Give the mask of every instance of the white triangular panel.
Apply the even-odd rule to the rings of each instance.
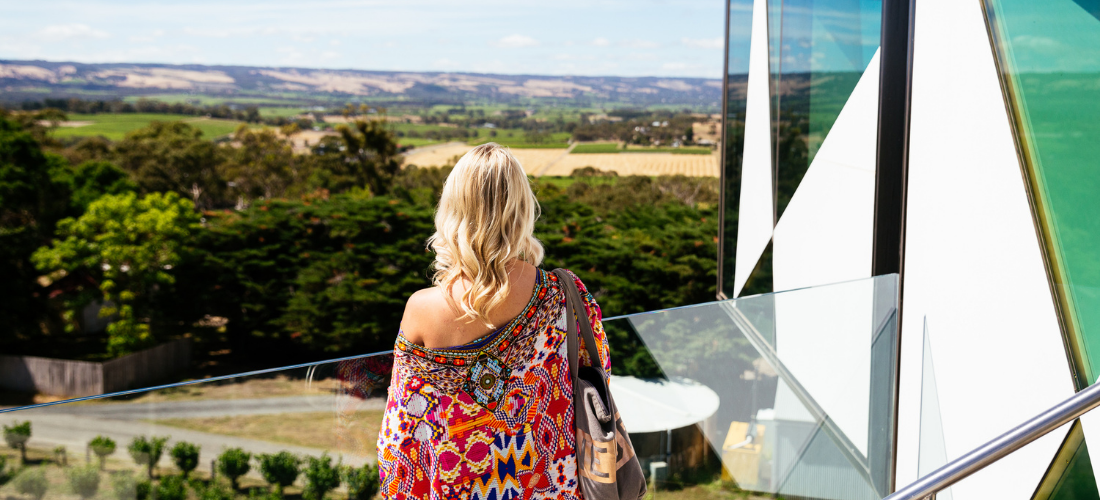
[[[749,277],[770,241],[774,224],[774,217],[771,127],[769,85],[767,16],[767,0],[755,0],[753,9],[749,67],[746,95],[745,142],[742,165],[740,203],[738,209],[738,222],[734,277],[734,297],[739,296]]]
[[[1073,387],[1045,268],[981,3],[952,0],[923,0],[916,3],[909,159],[907,183],[896,482],[900,488],[918,477],[923,318],[935,327],[935,367],[944,442],[948,460],[954,459],[1036,415],[1073,394]],[[1052,433],[953,486],[954,500],[1030,498],[1066,433]]]
[[[840,113],[774,230],[773,253],[773,269],[774,291],[781,291],[871,277],[872,256],[879,75],[879,56],[876,52]]]

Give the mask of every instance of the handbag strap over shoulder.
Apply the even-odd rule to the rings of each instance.
[[[592,364],[599,367],[601,363],[592,327],[587,315],[584,311],[583,300],[577,287],[570,273],[562,268],[557,268],[553,272],[558,278],[559,287],[566,293],[567,342],[568,358],[575,389],[579,375],[579,345],[577,327],[579,322],[581,332],[584,336],[587,351]]]

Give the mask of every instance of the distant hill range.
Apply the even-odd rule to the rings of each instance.
[[[556,102],[563,104],[594,105],[606,104],[636,106],[667,105],[717,109],[721,98],[721,80],[695,78],[554,76],[312,69],[304,68],[110,63],[92,64],[62,62],[0,60],[0,101],[14,103],[45,98],[78,97],[85,99],[107,99],[170,94],[190,94],[228,98],[261,96],[293,102],[307,101],[321,103],[352,100],[380,102],[458,103],[472,101],[497,103]]]

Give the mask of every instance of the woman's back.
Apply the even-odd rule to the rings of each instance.
[[[378,442],[378,459],[383,481],[382,493],[385,498],[580,498],[578,490],[571,377],[567,361],[565,297],[555,275],[537,268],[530,298],[518,315],[492,332],[464,345],[445,348],[426,348],[399,335],[395,348],[395,360],[388,401]],[[609,369],[608,349],[600,320],[599,306],[574,275],[586,304],[587,319],[593,326],[603,367]],[[582,345],[581,365],[590,365]]]

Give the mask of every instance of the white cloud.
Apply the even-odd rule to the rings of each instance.
[[[610,41],[607,39],[602,37],[598,37],[591,42],[592,45],[601,47],[605,47],[610,45]]]
[[[681,43],[687,47],[705,49],[724,49],[724,40],[720,36],[715,38],[699,39],[682,38]]]
[[[83,39],[103,39],[110,38],[111,35],[105,31],[94,29],[87,25],[78,23],[71,23],[67,24],[51,25],[40,30],[38,34],[42,37],[54,40]]]
[[[491,44],[498,47],[507,48],[517,48],[538,46],[539,42],[533,38],[527,36],[516,34],[512,34],[501,39]]]
[[[339,46],[341,45],[341,41],[336,39],[333,39],[329,41],[329,44],[332,46]]]
[[[339,59],[342,55],[334,51],[325,51],[320,54],[320,58],[323,60],[328,60]]]

